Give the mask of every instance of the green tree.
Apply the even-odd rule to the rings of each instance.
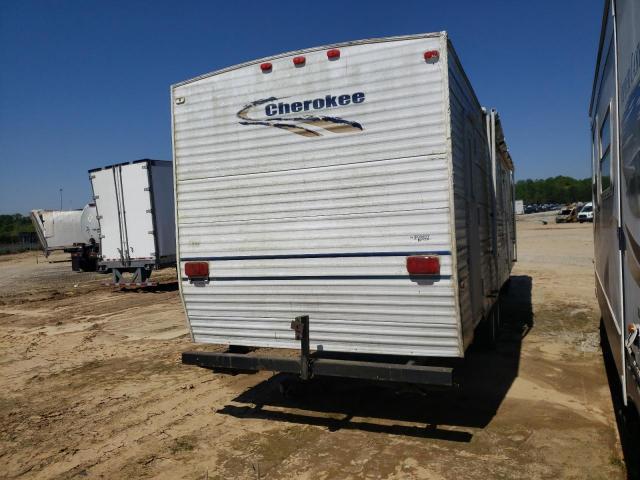
[[[34,228],[29,217],[18,214],[11,215],[0,215],[0,243],[14,243],[18,241],[20,232],[33,232]]]
[[[591,201],[591,178],[581,179],[580,180],[565,176],[557,176],[544,179],[538,179],[534,180],[530,179],[520,180],[516,183],[516,198],[523,200],[525,204],[539,203],[570,203],[580,201],[584,202]]]

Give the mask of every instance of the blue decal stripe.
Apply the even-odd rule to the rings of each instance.
[[[372,279],[376,280],[381,279],[408,279],[413,281],[424,280],[432,281],[443,280],[447,280],[451,279],[451,275],[418,275],[414,276],[406,275],[348,275],[326,276],[303,276],[254,276],[232,277],[209,277],[208,281],[262,281],[285,280],[346,280],[361,279],[365,280]],[[182,281],[189,281],[189,277],[182,277]]]
[[[182,257],[180,261],[221,261],[244,260],[261,260],[284,259],[328,258],[342,258],[365,257],[389,257],[400,256],[423,255],[438,255],[442,256],[451,255],[451,251],[444,250],[440,251],[421,251],[399,252],[365,252],[343,253],[322,253],[300,254],[261,255],[219,256],[193,257]]]

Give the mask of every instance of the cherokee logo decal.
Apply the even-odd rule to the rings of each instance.
[[[298,135],[309,137],[316,137],[323,136],[322,132],[307,127],[312,126],[333,133],[350,133],[362,131],[363,127],[360,123],[333,116],[306,114],[304,112],[320,110],[353,104],[359,104],[365,102],[365,95],[362,91],[351,94],[335,95],[328,95],[311,100],[296,101],[291,103],[279,102],[282,98],[273,97],[257,100],[246,105],[237,113],[241,125],[259,125],[282,129]],[[255,119],[250,116],[252,109],[257,109],[264,106],[264,116]]]

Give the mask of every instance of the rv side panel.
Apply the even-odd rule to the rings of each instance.
[[[590,114],[592,123],[594,188],[593,202],[594,208],[594,239],[596,290],[608,337],[612,347],[613,356],[624,383],[625,364],[623,343],[625,326],[623,316],[622,277],[622,261],[618,229],[620,225],[619,182],[618,115],[616,93],[616,49],[614,31],[614,19],[611,8],[606,10]]]
[[[490,293],[494,280],[494,265],[492,239],[492,225],[490,215],[492,207],[491,192],[492,187],[491,168],[483,111],[452,47],[449,45],[449,60],[448,65],[451,120],[451,131],[457,267],[459,299],[464,345],[468,346],[473,339],[474,329],[491,305]]]
[[[622,223],[621,228],[624,239],[623,264],[623,289],[625,328],[626,333],[631,323],[640,326],[640,2],[633,0],[616,0],[616,10],[618,65],[618,100],[620,120],[619,129],[620,157],[620,196]],[[630,344],[627,353],[627,394],[640,412],[640,372],[638,368],[640,361],[640,341]]]

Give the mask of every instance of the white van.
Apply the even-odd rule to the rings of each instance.
[[[593,222],[593,204],[592,202],[588,202],[583,206],[578,215],[578,219],[579,223],[588,222]]]

